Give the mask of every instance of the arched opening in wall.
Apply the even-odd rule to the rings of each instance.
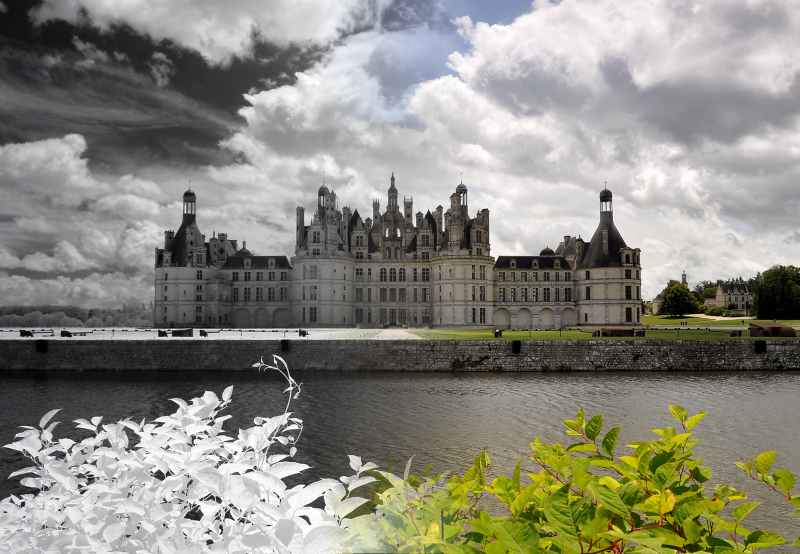
[[[520,329],[530,329],[532,326],[532,315],[529,309],[524,308],[517,311],[516,323],[516,327]]]
[[[264,308],[259,308],[255,314],[255,328],[266,328],[270,327],[270,321],[269,312]]]
[[[234,312],[233,317],[233,328],[246,328],[251,327],[251,318],[250,314],[248,310],[244,308],[239,308]]]
[[[555,327],[555,315],[552,309],[548,308],[545,308],[540,311],[539,316],[539,328],[544,329],[551,329]]]
[[[571,308],[564,308],[561,313],[561,323],[562,327],[569,326],[573,326],[578,324],[578,319],[577,314],[575,310]]]
[[[395,250],[395,259],[399,259],[400,257],[400,251],[399,247],[396,247]]]
[[[391,248],[387,247],[386,250],[386,257],[387,259],[391,259]]]
[[[285,328],[290,326],[291,322],[291,313],[289,309],[285,308],[280,308],[273,312],[274,327],[279,328]]]
[[[496,309],[493,316],[493,326],[498,329],[506,329],[510,328],[510,314],[508,310],[504,308]]]

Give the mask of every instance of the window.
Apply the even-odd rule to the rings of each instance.
[[[476,323],[476,309],[474,308],[473,307],[471,311],[472,315],[471,321],[473,324]]]
[[[287,281],[288,279],[288,272],[284,271],[282,271],[281,274],[281,281]]]
[[[510,281],[515,281],[516,279],[516,272],[510,272]]]
[[[636,312],[636,316],[637,322],[640,322],[640,310],[637,306]]]
[[[536,282],[538,281],[538,272],[532,272],[531,275],[531,281]]]
[[[232,273],[232,281],[239,281],[239,272],[235,271],[233,272]]]
[[[355,322],[356,324],[360,324],[364,322],[363,319],[363,309],[361,308],[356,308],[355,311]]]
[[[477,266],[473,265],[471,267],[471,278],[474,280],[476,277],[476,267]],[[473,324],[474,322],[474,313],[473,315]]]
[[[268,297],[267,300],[269,302],[274,302],[275,300],[275,287],[268,287],[267,292]]]
[[[640,287],[638,286],[636,286],[636,299],[639,300],[640,298]]]
[[[388,323],[388,313],[387,309],[384,308],[379,310],[379,323],[383,325],[389,324]]]
[[[257,272],[256,273],[256,281],[263,281],[264,279],[264,273],[261,271]]]
[[[515,302],[516,300],[516,288],[511,288],[510,291],[510,300],[511,302]]]
[[[309,323],[313,323],[317,322],[317,308],[315,307],[310,307],[309,310]]]
[[[276,276],[276,272],[274,271],[269,271],[268,274],[268,281],[275,281]],[[305,278],[305,275],[304,276]]]
[[[550,281],[550,272],[543,272],[543,281]]]
[[[406,303],[406,290],[405,288],[401,288],[399,289],[398,290],[398,301],[402,303]]]
[[[591,300],[591,288],[590,286],[586,286],[585,289],[585,300]]]
[[[319,248],[313,248],[312,251],[312,256],[320,256],[321,254],[321,249]]]
[[[197,270],[196,273],[196,279],[198,280],[202,280],[203,278],[203,271],[201,270]]]
[[[430,268],[422,268],[421,275],[421,281],[426,282],[430,281]]]
[[[413,290],[413,301],[414,303],[418,302],[418,290],[419,289],[415,288]]]
[[[164,275],[164,279],[167,280],[168,280],[168,273],[165,273]]]
[[[630,286],[625,286],[625,299],[627,300],[631,300],[632,298],[632,287]]]
[[[359,282],[363,282],[364,278],[363,272],[363,268],[356,268],[355,271],[355,281]]]
[[[168,290],[168,286],[166,285],[164,285],[164,291],[166,292]]]
[[[261,302],[263,301],[263,287],[256,287],[256,301]]]
[[[406,272],[405,268],[400,268],[399,271],[399,276],[398,278],[400,282],[405,282],[406,280]]]
[[[317,230],[313,230],[315,231],[312,231],[312,243],[317,244],[317,243],[321,243],[321,231]]]
[[[318,266],[316,265],[313,265],[309,266],[309,278],[312,279],[317,279],[318,277]]]
[[[528,273],[526,272],[521,272],[520,276],[520,280],[523,281],[527,281]]]
[[[392,302],[397,302],[396,291],[398,289],[392,288],[390,289],[389,290],[389,301]]]
[[[472,301],[475,301],[476,299],[476,287],[472,285],[471,292]],[[474,321],[474,316],[473,319]]]
[[[572,288],[565,288],[564,291],[564,301],[567,302],[572,302]]]
[[[379,274],[379,279],[382,283],[383,282],[387,281],[387,272],[386,268],[381,268]]]
[[[372,302],[372,289],[368,288],[367,291],[367,300],[368,302]]]
[[[196,315],[195,322],[198,323],[202,323],[202,315]]]
[[[430,259],[430,252],[422,252],[422,259],[426,260],[429,259]]]
[[[245,273],[244,271],[244,281],[250,281],[251,279],[251,273],[250,271],[246,271]]]
[[[413,275],[412,279],[414,282],[418,281],[418,272],[417,268],[413,268]]]
[[[632,322],[632,308],[628,307],[627,309],[626,307],[626,322]]]
[[[202,294],[196,294],[196,301],[202,301]]]
[[[542,289],[543,291],[543,302],[550,302],[550,287],[546,287]]]
[[[428,288],[422,288],[422,302],[426,303],[431,301],[430,300],[430,289]]]
[[[388,299],[387,290],[386,288],[380,288],[380,292],[379,301],[382,302],[387,302]]]
[[[480,286],[479,289],[479,300],[481,301],[485,301],[486,297],[486,290],[485,286]]]
[[[391,258],[391,249],[392,248],[388,247],[386,249],[386,258],[389,259]],[[387,231],[387,236],[388,234],[388,229]]]
[[[636,270],[636,278],[637,280],[640,279],[640,270]]]
[[[570,281],[572,280],[571,273],[570,271],[565,271],[564,276],[564,280],[566,281]]]
[[[358,247],[363,247],[364,245],[364,237],[360,235],[359,235],[355,237],[355,246]]]
[[[632,277],[632,272],[630,269],[626,269],[625,272],[625,278],[627,279],[631,279]]]
[[[251,291],[250,287],[245,287],[244,290],[244,296],[243,300],[248,303],[251,299]]]
[[[479,266],[480,272],[480,279],[486,279],[485,265],[481,265]]]
[[[590,271],[587,270],[585,273],[585,279],[588,280],[590,279]]]
[[[361,288],[356,288],[355,291],[355,301],[358,302],[363,302],[363,289]]]
[[[202,306],[196,306],[196,312],[202,312]]]
[[[523,302],[527,302],[528,300],[528,289],[526,288],[521,288],[520,300]]]
[[[431,320],[431,313],[429,308],[426,308],[422,309],[422,323],[425,324],[430,324]]]
[[[234,287],[233,290],[233,302],[237,302],[239,299],[239,289],[238,287]]]
[[[391,268],[389,272],[389,281],[392,282],[396,282],[397,280],[397,272],[395,268]]]
[[[628,264],[630,263],[630,254],[625,254],[625,263]]]
[[[538,300],[538,288],[532,288],[531,291],[531,301],[533,302],[537,302]]]
[[[280,301],[285,303],[288,299],[288,288],[286,287],[280,287]]]
[[[318,300],[318,286],[314,285],[309,287],[309,295],[310,300]]]
[[[367,281],[370,282],[372,281],[372,272],[371,268],[368,268],[367,271]]]
[[[555,298],[555,302],[559,302],[560,300],[560,293],[561,289],[557,288],[554,289],[555,293],[554,294]]]
[[[364,258],[364,253],[359,251],[355,253],[355,259],[358,260],[363,260]]]
[[[501,282],[505,281],[505,272],[502,272],[502,271],[498,273],[498,281],[502,281]]]
[[[505,300],[505,291],[506,291],[505,287],[500,287],[498,290],[498,299],[500,302],[504,302]]]

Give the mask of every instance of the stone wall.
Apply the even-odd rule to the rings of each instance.
[[[800,340],[766,340],[766,353],[755,353],[755,340],[701,341],[697,340],[563,341],[388,341],[362,340],[339,341],[293,340],[221,340],[164,338],[155,340],[69,340],[25,339],[0,341],[0,370],[248,370],[262,356],[269,361],[273,353],[282,356],[293,370],[376,371],[638,371],[661,370],[800,370]]]

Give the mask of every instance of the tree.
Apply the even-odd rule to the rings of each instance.
[[[754,295],[754,310],[758,318],[765,319],[795,319],[800,317],[800,268],[793,266],[783,266],[777,265],[767,270],[763,274],[759,273],[754,280],[752,291]]]
[[[676,316],[682,316],[689,313],[696,313],[702,311],[695,297],[687,286],[675,280],[670,280],[666,288],[662,294],[662,301],[659,307],[659,312],[665,314]]]

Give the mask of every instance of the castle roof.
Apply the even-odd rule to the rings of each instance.
[[[290,269],[292,267],[287,256],[252,256],[248,258],[251,260],[251,269]],[[234,256],[229,257],[221,269],[244,269],[244,261],[247,256]],[[269,259],[274,259],[276,265],[272,268],[269,268]]]
[[[621,267],[619,251],[627,246],[624,240],[614,224],[612,211],[601,212],[600,222],[594,234],[591,239],[581,262],[581,268],[585,269],[605,267]],[[603,229],[607,229],[608,235],[608,249],[604,251],[603,244]],[[610,196],[610,191],[603,191],[608,193]]]
[[[721,290],[722,294],[749,294],[750,292],[747,283],[721,283],[718,285]]]
[[[560,269],[571,270],[568,261],[562,256],[557,256],[549,255],[547,256],[499,256],[495,261],[494,269],[516,269],[521,270],[554,269],[557,259],[560,263]],[[511,268],[511,260],[515,260],[516,264],[515,268]],[[537,266],[534,266],[534,261],[538,261]]]

